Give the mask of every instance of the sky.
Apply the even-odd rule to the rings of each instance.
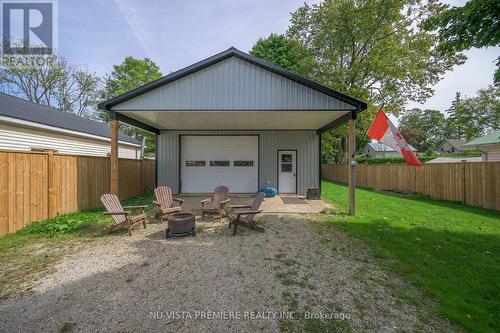
[[[101,75],[110,72],[113,64],[121,63],[126,55],[140,58],[149,57],[159,65],[163,73],[167,74],[222,51],[233,46],[247,53],[259,37],[266,37],[272,33],[284,33],[289,25],[290,13],[302,5],[305,0],[183,0],[59,0],[59,54],[73,64],[86,66],[89,70]],[[500,53],[500,47],[477,50],[473,49],[465,53],[469,58],[466,63],[445,74],[444,78],[434,87],[435,95],[422,105],[411,103],[407,107],[433,108],[443,111],[448,108],[457,91],[468,96],[473,96],[477,90],[491,84],[495,65],[495,60]],[[457,5],[464,5],[464,0],[445,1]],[[306,1],[310,4],[318,1]]]

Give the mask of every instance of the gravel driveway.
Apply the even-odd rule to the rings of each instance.
[[[319,220],[326,217],[309,217],[298,215],[264,215],[258,220],[267,230],[263,234],[240,228],[237,236],[232,236],[226,225],[215,222],[198,223],[199,231],[197,236],[165,240],[163,232],[166,225],[152,222],[147,229],[136,229],[131,237],[123,233],[117,233],[85,247],[76,254],[68,255],[56,268],[56,272],[42,279],[32,291],[0,302],[0,330],[7,332],[94,332],[250,332],[303,331],[325,322],[329,329],[336,331],[364,331],[393,332],[422,330],[431,331],[449,329],[446,323],[419,310],[420,304],[409,305],[397,297],[399,290],[411,290],[395,277],[389,276],[371,259],[365,246],[358,241],[332,228],[324,226]],[[309,314],[321,319],[302,319]]]

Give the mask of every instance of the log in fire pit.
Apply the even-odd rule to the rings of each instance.
[[[195,220],[195,216],[190,213],[179,213],[177,214],[171,215],[167,217],[168,225],[165,235],[167,239],[168,238],[174,236],[182,236],[189,235],[196,236]]]

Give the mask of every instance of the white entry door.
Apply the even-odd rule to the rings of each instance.
[[[296,158],[297,156],[296,151],[287,151],[283,150],[278,152],[279,182],[279,193],[296,193],[296,183],[297,167]]]
[[[256,193],[258,186],[258,136],[181,136],[181,193],[212,193],[215,187],[223,185],[228,186],[231,193]]]

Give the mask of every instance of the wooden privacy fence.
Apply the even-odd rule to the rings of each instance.
[[[377,190],[386,190],[399,191],[405,193],[417,193],[429,196],[433,198],[462,202],[468,205],[484,207],[489,209],[500,210],[500,162],[487,162],[469,163],[464,162],[460,163],[452,163],[426,164],[421,168],[400,164],[361,164],[356,167],[356,185],[371,188]],[[323,179],[347,183],[347,165],[322,165],[321,172]]]
[[[60,214],[74,212],[101,207],[100,200],[101,194],[110,192],[110,159],[105,157],[62,155],[47,153],[21,152],[0,152],[0,236],[13,232],[34,221],[44,220]],[[155,186],[155,162],[151,160],[141,160],[119,159],[119,199],[125,199],[140,195]]]

